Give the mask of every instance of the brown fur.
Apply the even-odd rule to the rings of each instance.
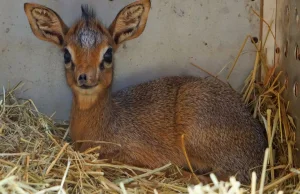
[[[235,175],[244,183],[249,183],[250,170],[262,164],[265,149],[267,145],[264,129],[257,120],[253,119],[249,111],[241,101],[240,96],[227,85],[213,78],[179,77],[168,77],[155,80],[127,88],[112,94],[111,87],[113,76],[113,63],[105,63],[105,68],[100,70],[99,65],[103,59],[104,53],[109,46],[116,50],[122,42],[138,37],[144,30],[150,8],[150,0],[140,0],[129,5],[120,11],[111,26],[107,29],[91,15],[87,14],[71,28],[67,30],[62,21],[56,13],[48,8],[35,4],[25,4],[25,11],[33,31],[38,38],[52,42],[63,48],[67,48],[71,54],[73,64],[66,63],[66,76],[67,82],[73,92],[73,101],[71,115],[71,137],[74,142],[84,140],[113,142],[122,145],[101,144],[100,157],[113,159],[133,165],[151,168],[159,167],[169,162],[187,168],[187,162],[182,150],[181,137],[184,133],[187,153],[194,169],[200,173],[204,173],[211,170],[221,178]],[[96,34],[97,41],[102,40],[85,49],[80,42],[80,30],[89,29],[92,34]],[[87,86],[95,86],[88,89],[81,88],[77,81],[79,74],[87,74]],[[83,151],[98,144],[88,142],[76,143],[76,149]],[[50,28],[52,36],[45,36],[45,32],[37,23],[46,25],[49,21],[54,28]],[[38,16],[32,14],[35,9],[47,10]],[[63,42],[59,41],[62,36]]]

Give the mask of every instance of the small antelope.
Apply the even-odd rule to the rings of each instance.
[[[194,170],[199,174],[213,171],[218,176],[227,180],[229,176],[235,176],[243,183],[248,184],[250,180],[250,171],[262,165],[265,150],[267,146],[265,131],[261,124],[251,116],[250,112],[242,102],[239,94],[233,90],[227,85],[211,77],[205,78],[187,76],[183,77],[166,77],[140,84],[112,93],[111,88],[113,80],[113,55],[121,44],[128,40],[139,37],[145,29],[151,4],[150,0],[139,0],[122,8],[108,29],[97,20],[93,11],[86,6],[81,6],[82,16],[72,27],[68,28],[56,12],[44,6],[38,4],[24,3],[24,9],[29,21],[32,31],[37,38],[53,43],[60,47],[64,53],[65,73],[67,82],[73,93],[73,99],[70,120],[70,132],[72,141],[76,142],[75,149],[82,152],[91,147],[99,145],[99,141],[113,142],[122,145],[101,144],[100,157],[115,160],[140,167],[157,168],[170,162],[183,168],[188,168],[187,158],[183,150],[182,136],[184,135],[184,148]]]

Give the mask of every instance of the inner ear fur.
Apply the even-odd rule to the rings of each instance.
[[[149,0],[139,0],[123,8],[117,15],[113,22],[109,27],[109,31],[116,45],[118,46],[125,41],[136,38],[137,37],[141,35],[145,28],[147,22],[148,16],[151,6],[151,1]]]
[[[31,29],[35,36],[40,39],[46,41],[51,42],[61,47],[64,43],[64,37],[68,30],[68,28],[63,21],[55,11],[42,5],[31,3],[25,3],[24,6],[24,10],[28,19]]]

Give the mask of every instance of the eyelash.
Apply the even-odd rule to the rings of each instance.
[[[103,60],[106,62],[111,63],[112,61],[112,57],[113,53],[112,48],[108,48],[104,55],[103,56]]]
[[[66,67],[67,65],[67,64],[71,63],[71,69],[74,70],[75,69],[75,65],[72,60],[72,57],[68,50],[65,48],[64,51],[64,60]]]
[[[66,49],[64,49],[64,60],[65,64],[70,63],[72,61],[72,57],[68,50]]]
[[[101,71],[105,69],[104,62],[105,64],[105,62],[110,64],[111,62],[112,64],[112,57],[113,53],[112,48],[108,48],[104,55],[103,54],[103,59],[100,64],[100,69]]]

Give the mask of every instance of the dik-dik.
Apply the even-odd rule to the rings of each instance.
[[[145,29],[151,4],[150,0],[139,0],[123,8],[118,14],[111,25],[107,28],[97,20],[93,11],[86,6],[81,6],[82,16],[71,28],[66,25],[56,12],[42,5],[26,3],[24,8],[34,35],[39,39],[54,43],[61,48],[64,53],[65,73],[67,82],[73,93],[72,109],[70,119],[70,134],[73,142],[82,142],[75,145],[76,149],[80,151],[96,146],[99,141],[112,142],[120,145],[101,143],[99,154],[101,158],[113,159],[128,164],[150,168],[160,167],[170,162],[183,168],[187,168],[187,158],[183,152],[182,135],[184,135],[184,143],[187,155],[193,168],[200,173],[213,172],[220,177],[236,176],[242,183],[249,183],[250,171],[262,165],[265,149],[267,145],[264,128],[252,117],[250,112],[243,104],[239,94],[234,91],[227,85],[213,78],[185,77],[167,77],[130,87],[114,93],[111,90],[114,69],[113,56],[119,46],[126,41],[140,36]]]

